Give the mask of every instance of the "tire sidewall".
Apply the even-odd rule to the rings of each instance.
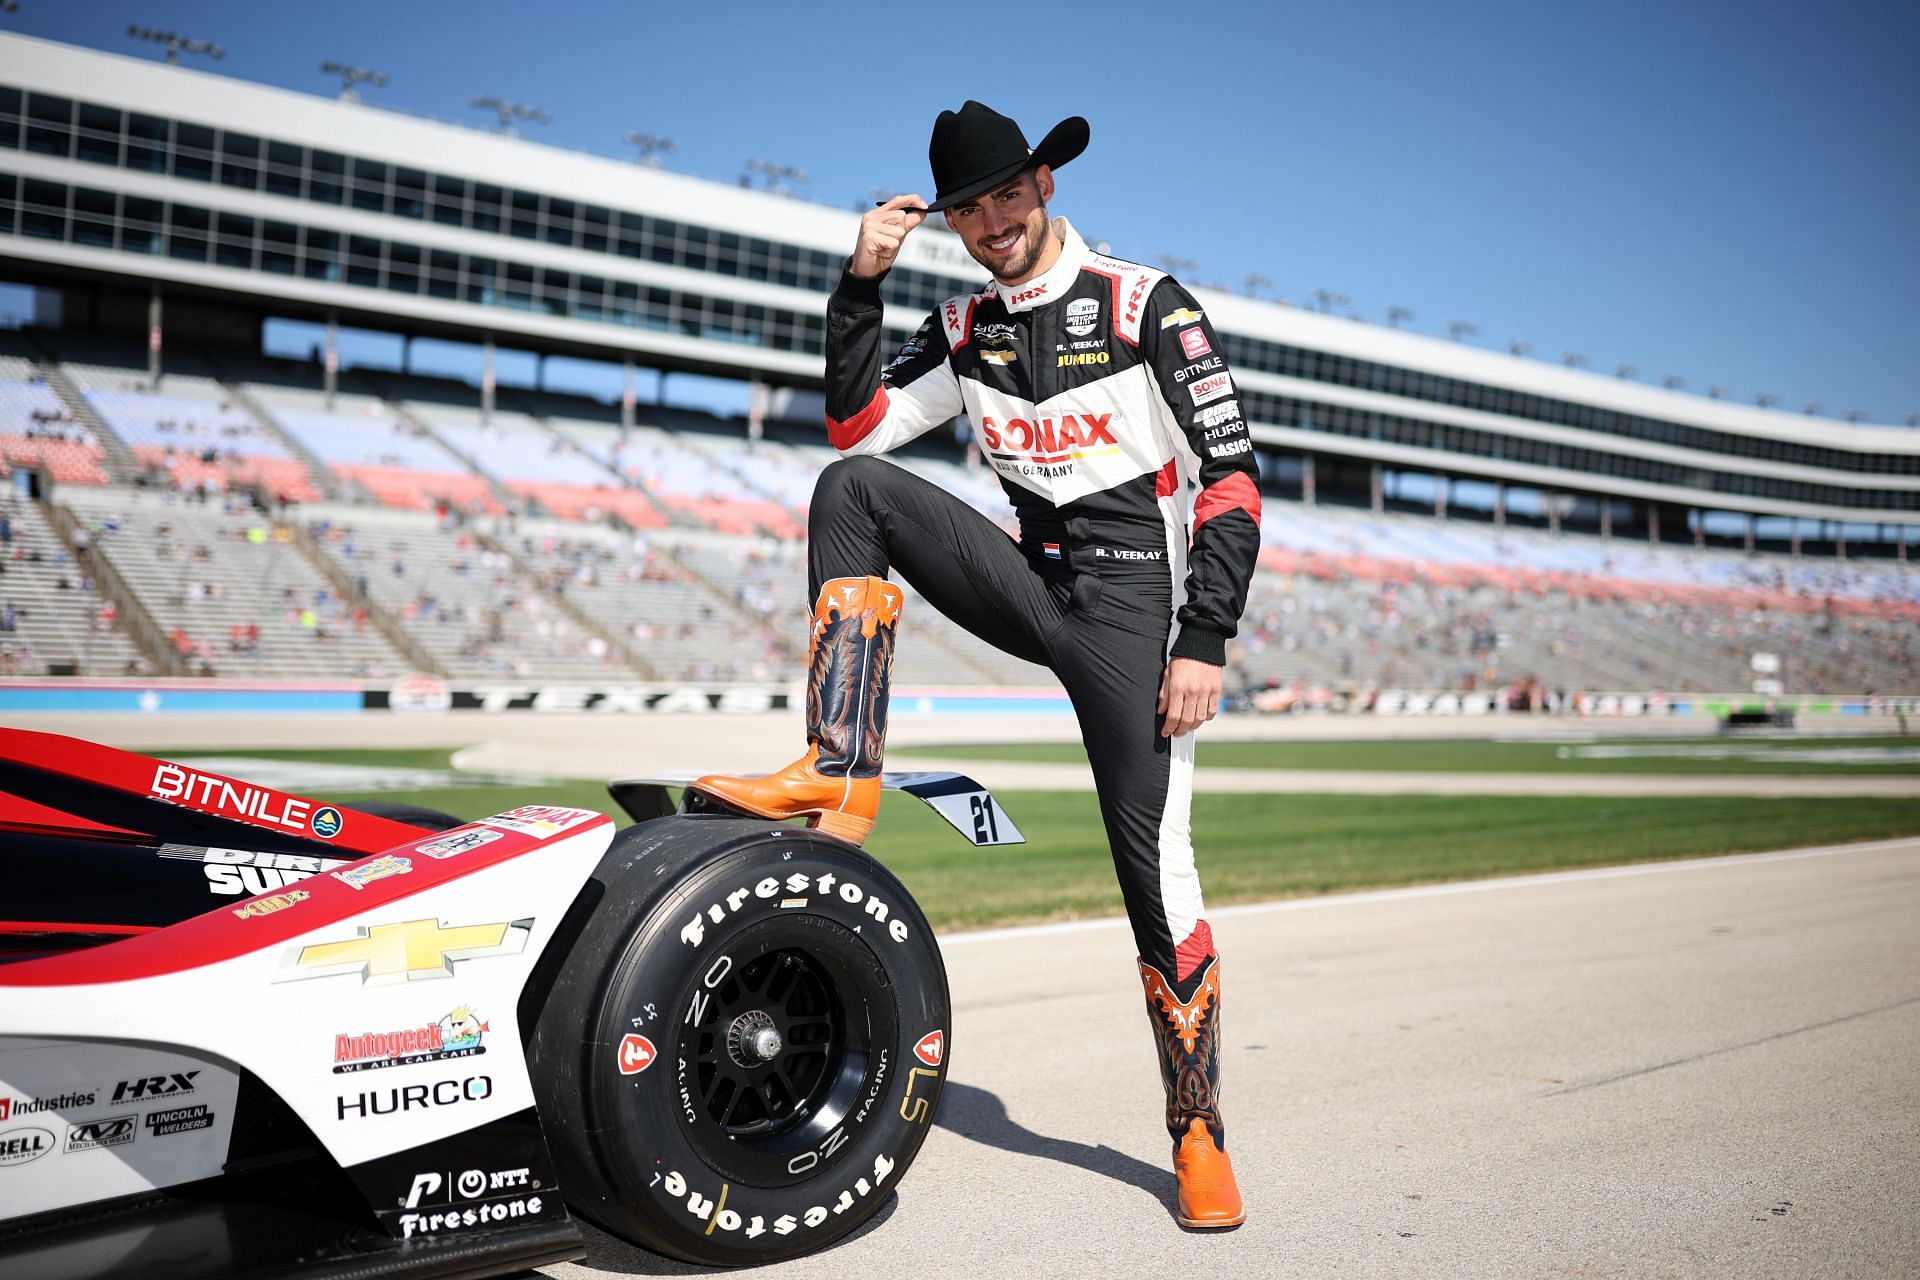
[[[647,911],[609,972],[589,1040],[606,1047],[586,1064],[584,1109],[592,1131],[625,1134],[628,1140],[602,1145],[601,1162],[616,1200],[676,1252],[710,1263],[770,1261],[813,1251],[857,1228],[890,1195],[925,1138],[944,1082],[949,1010],[944,969],[930,929],[902,885],[868,856],[836,841],[796,832],[732,850],[686,872],[680,884]],[[846,1018],[859,1018],[869,1038],[864,1073],[837,1123],[795,1154],[786,1171],[765,1179],[765,1160],[713,1160],[690,1130],[705,1125],[709,1151],[717,1126],[701,1105],[694,1067],[682,1053],[684,1032],[699,1003],[758,956],[784,949],[829,953],[859,980],[840,989]],[[655,1055],[648,1067],[623,1075],[619,1045],[629,1033],[646,1037]],[[924,1042],[939,1032],[938,1053]]]

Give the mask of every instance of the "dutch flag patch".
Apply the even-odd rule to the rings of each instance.
[[[1046,558],[1057,560],[1062,559],[1061,549],[1060,544],[1051,542],[1042,543],[1043,553]]]

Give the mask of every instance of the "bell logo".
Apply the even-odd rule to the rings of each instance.
[[[914,1047],[915,1056],[929,1067],[937,1067],[941,1064],[944,1053],[944,1032],[940,1029],[927,1034]]]
[[[654,1046],[645,1036],[631,1033],[624,1036],[618,1048],[618,1070],[623,1075],[632,1075],[640,1073],[653,1063],[657,1055]]]
[[[523,952],[534,920],[443,927],[437,919],[429,919],[361,927],[357,938],[303,946],[290,953],[277,982],[355,974],[368,986],[453,977],[455,962]]]

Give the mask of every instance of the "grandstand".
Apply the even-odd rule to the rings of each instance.
[[[0,277],[38,289],[46,321],[0,332],[0,456],[9,538],[0,538],[0,673],[388,680],[413,670],[456,680],[791,682],[804,662],[805,524],[815,476],[834,457],[817,426],[495,383],[497,346],[602,363],[629,387],[635,367],[804,390],[820,385],[823,305],[855,221],[846,212],[212,75],[0,34]],[[1809,419],[1663,390],[1203,290],[1253,420],[1267,507],[1261,564],[1231,668],[1241,687],[1380,689],[1913,692],[1920,584],[1906,563],[1920,496],[1920,432]],[[1049,673],[998,654],[913,600],[897,666],[902,685],[1049,684]],[[978,275],[950,235],[927,227],[886,282],[889,329],[903,339],[939,299],[975,288]],[[332,335],[339,325],[472,344],[488,371],[476,384],[392,368],[342,367]],[[1006,497],[957,424],[891,459],[1006,524]],[[325,324],[328,342],[304,361],[270,353],[262,335],[274,319]]]

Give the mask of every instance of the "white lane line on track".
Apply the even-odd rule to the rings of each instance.
[[[1920,838],[1911,837],[1828,846],[1662,861],[1333,894],[1211,908],[1205,912],[1209,920],[1245,915],[1254,915],[1427,898],[1591,880],[1595,880],[1898,849],[1920,850]],[[1128,927],[1127,917],[1119,916],[936,935],[943,946]]]

